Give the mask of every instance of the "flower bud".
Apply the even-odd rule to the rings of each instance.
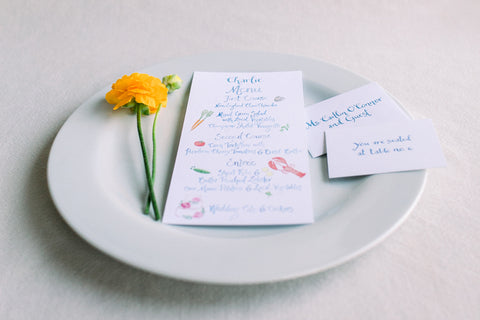
[[[170,93],[180,88],[182,84],[182,80],[178,75],[174,74],[173,75],[169,75],[162,78],[162,83],[167,87],[168,91],[168,93]]]

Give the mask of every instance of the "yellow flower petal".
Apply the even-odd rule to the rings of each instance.
[[[157,106],[153,97],[146,95],[141,94],[137,94],[135,97],[136,102],[138,103],[142,103],[150,107],[155,107]]]
[[[160,106],[165,107],[167,102],[168,89],[166,87],[159,79],[146,74],[134,73],[129,76],[125,75],[112,84],[112,90],[106,94],[105,98],[108,103],[115,105],[114,110],[115,110],[127,104],[134,98],[137,103],[141,103],[146,105],[149,107],[150,113],[155,113]]]
[[[116,92],[113,90],[112,90],[108,92],[105,97],[108,103],[113,104],[117,104],[118,102],[119,101],[117,92]]]

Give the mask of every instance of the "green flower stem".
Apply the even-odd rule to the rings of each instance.
[[[150,174],[150,170],[148,160],[144,139],[141,124],[141,118],[142,112],[141,107],[137,105],[137,128],[143,156],[145,171],[146,176],[148,184],[149,191],[149,195],[154,209],[155,220],[159,220],[160,216],[154,190],[153,182]]]
[[[158,114],[160,110],[160,106],[156,111],[155,115],[152,130],[152,142],[153,146],[152,159],[152,176],[151,174],[152,179],[152,183],[154,183],[155,179],[156,171],[156,125]],[[145,208],[145,214],[148,214],[151,202],[151,198],[149,194]]]

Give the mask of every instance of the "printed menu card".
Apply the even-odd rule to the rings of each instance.
[[[308,154],[306,140],[302,76],[300,71],[252,73],[210,72],[194,72],[187,109],[164,213],[163,222],[167,224],[198,225],[272,225],[313,223],[313,219]]]

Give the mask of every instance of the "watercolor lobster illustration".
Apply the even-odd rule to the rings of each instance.
[[[287,162],[284,158],[280,157],[273,157],[268,163],[268,165],[271,169],[279,171],[285,174],[287,173],[291,173],[301,178],[305,176],[306,174],[295,169],[287,163]]]

